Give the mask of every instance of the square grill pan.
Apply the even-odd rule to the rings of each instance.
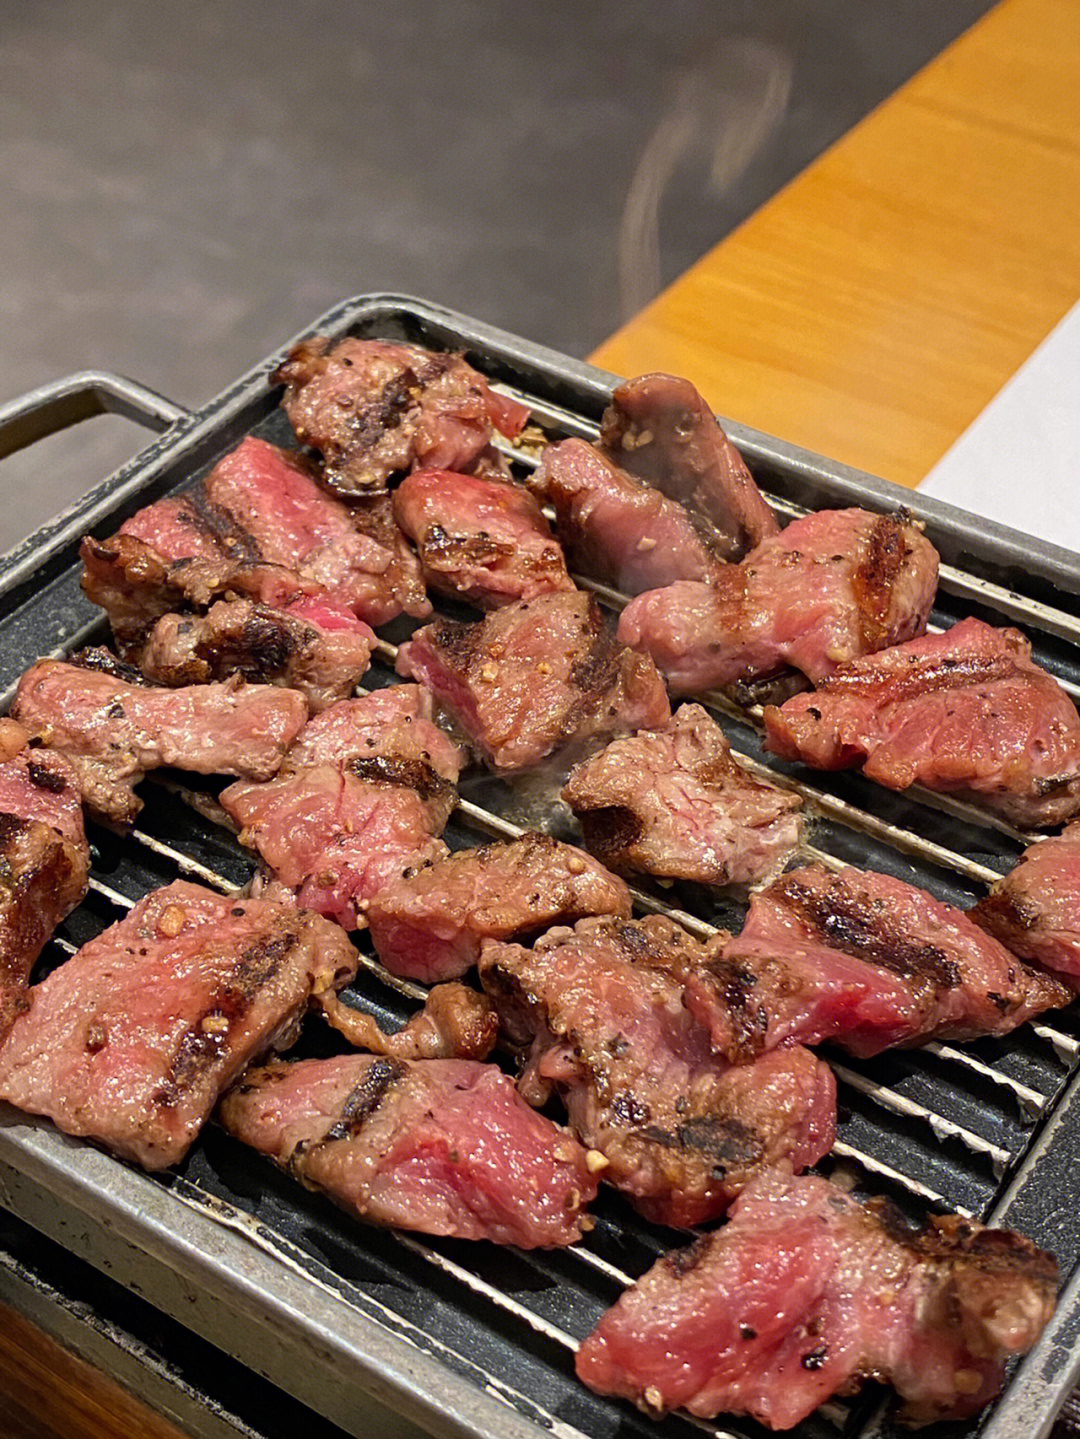
[[[368,1228],[348,1218],[211,1125],[178,1172],[148,1176],[27,1116],[0,1108],[0,1203],[358,1437],[370,1433],[372,1399],[398,1414],[401,1432],[489,1439],[689,1439],[702,1433],[729,1439],[763,1435],[755,1424],[670,1417],[658,1424],[587,1391],[573,1378],[572,1351],[621,1289],[684,1236],[643,1223],[613,1194],[600,1197],[595,1231],[573,1250],[529,1254]],[[956,1439],[1035,1439],[1046,1433],[1080,1369],[1080,1206],[1069,1192],[1080,1149],[1080,1014],[1075,1006],[1006,1038],[888,1053],[866,1063],[831,1055],[841,1086],[840,1141],[821,1169],[867,1193],[885,1193],[913,1218],[951,1209],[1017,1228],[1057,1254],[1068,1280],[1055,1321],[983,1421],[936,1431]],[[0,456],[95,413],[114,410],[162,432],[137,458],[0,561],[0,686],[6,702],[27,665],[108,638],[105,620],[79,591],[78,542],[87,531],[103,538],[139,507],[192,483],[250,432],[283,444],[295,443],[268,378],[286,346],[197,413],[189,414],[135,383],[90,371],[0,408]],[[1080,565],[1072,554],[725,421],[765,493],[783,517],[841,505],[914,512],[942,556],[941,585],[931,624],[942,627],[970,614],[1025,628],[1039,661],[1080,696]],[[759,708],[716,694],[709,700],[737,752],[802,792],[814,824],[805,857],[883,870],[965,906],[1015,863],[1027,837],[967,805],[924,794],[894,795],[854,774],[808,775],[762,752]],[[403,339],[436,349],[461,350],[491,380],[527,400],[548,435],[594,437],[615,377],[422,301],[378,294],[341,303],[305,333]],[[143,785],[146,807],[129,837],[95,830],[92,890],[45,950],[39,973],[60,962],[150,889],[183,875],[225,891],[247,882],[253,859],[198,811],[212,785],[164,780]],[[445,838],[455,847],[518,834],[518,821],[558,822],[546,790],[473,776]],[[741,923],[742,907],[688,885],[637,891],[640,910],[665,910],[699,933]],[[796,1430],[801,1439],[869,1439],[892,1432],[880,1394],[830,1405]],[[368,952],[350,996],[393,1028],[415,1008],[422,990],[385,974]],[[412,623],[396,621],[385,633],[365,685],[393,683],[393,653]],[[332,1052],[336,1039],[309,1024],[299,1053]],[[534,461],[509,451],[521,474]],[[616,608],[620,597],[598,589],[602,602]]]

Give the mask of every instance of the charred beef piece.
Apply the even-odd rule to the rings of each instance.
[[[322,599],[370,624],[381,625],[404,611],[421,618],[431,613],[416,559],[394,522],[387,496],[349,507],[322,490],[313,470],[301,456],[249,436],[188,494],[163,499],[133,515],[109,540],[83,540],[84,591],[107,611],[121,653],[144,644],[146,633],[163,615],[205,610],[217,599],[238,595],[278,609],[301,597]]]
[[[393,512],[399,526],[416,544],[425,580],[433,590],[487,609],[554,591],[574,589],[562,553],[536,501],[520,485],[507,481],[425,468],[405,478],[393,493]]]
[[[430,983],[463,975],[478,959],[483,939],[519,939],[534,936],[555,923],[570,924],[589,915],[613,914],[630,918],[632,900],[626,885],[577,848],[535,832],[517,840],[458,851],[395,875],[366,903],[365,915],[377,954],[390,972]]]
[[[528,482],[533,493],[554,507],[559,540],[573,570],[631,595],[684,580],[709,581],[731,548],[707,518],[691,511],[629,473],[588,442],[573,438],[546,447],[540,465]]]
[[[666,728],[615,740],[598,755],[573,769],[563,795],[582,824],[586,846],[606,865],[621,874],[642,873],[721,886],[755,883],[778,871],[797,847],[801,833],[801,800],[796,795],[754,778],[734,759],[722,730],[699,705],[682,705]]]
[[[663,683],[651,660],[617,645],[594,599],[581,592],[550,594],[503,607],[473,625],[444,619],[424,627],[398,652],[397,670],[426,684],[453,715],[493,770],[507,773],[528,770],[562,747],[595,735],[617,734],[664,724],[671,714]]]
[[[400,685],[333,706],[309,722],[286,757],[279,777],[268,783],[231,785],[219,795],[221,804],[241,827],[240,842],[256,848],[277,879],[304,906],[332,918],[351,930],[358,925],[358,907],[396,873],[446,851],[438,839],[457,800],[456,782],[464,756],[431,721],[431,698],[416,686]]]
[[[182,1159],[222,1093],[252,1060],[291,1043],[311,995],[345,984],[356,972],[357,956],[340,927],[291,907],[226,897],[180,880],[141,899],[124,919],[110,927],[29,991],[29,1009],[16,1020],[0,1053],[0,1097],[21,1109],[50,1117],[66,1133],[94,1139],[115,1153],[150,1169],[161,1169]]]
[[[493,1066],[459,1060],[404,1061],[363,1055],[288,1064],[277,1062],[248,1074],[221,1106],[220,1119],[230,1132],[275,1160],[308,1187],[322,1191],[348,1212],[369,1223],[466,1239],[484,1239],[525,1248],[550,1248],[574,1243],[589,1223],[582,1210],[595,1196],[597,1184],[584,1149],[568,1133],[531,1110],[519,1097],[511,1080]]]
[[[398,1031],[388,1034],[381,1029],[372,1015],[344,1002],[333,990],[320,995],[317,1001],[329,1024],[357,1048],[400,1060],[461,1059],[483,1060],[491,1053],[498,1036],[498,1019],[493,1005],[486,996],[460,983],[453,982],[436,985],[429,993],[423,1007]]]
[[[717,1049],[734,1058],[793,1041],[810,1044],[833,1040],[858,1056],[871,1056],[890,1046],[919,1044],[933,1037],[967,1038],[1008,1032],[1044,1010],[1066,1004],[1072,996],[1066,984],[1029,967],[971,922],[966,914],[891,876],[848,868],[835,873],[816,865],[791,871],[754,896],[743,931],[726,945],[707,985],[695,979],[687,985],[687,1004],[710,1026]],[[717,987],[728,1001],[728,1014],[716,1002]]]
[[[1074,988],[1080,987],[1080,820],[1068,826],[1060,836],[1044,839],[1027,849],[1015,867],[969,913],[969,917],[1018,956],[1054,971]]]
[[[604,414],[601,435],[602,445],[614,462],[676,501],[710,520],[723,542],[720,558],[737,561],[762,541],[778,532],[777,520],[758,489],[738,450],[731,444],[699,392],[686,380],[663,374],[648,374],[625,382],[613,391],[612,404]]]
[[[667,680],[671,694],[687,694],[775,673],[790,665],[819,683],[841,664],[923,633],[937,587],[938,554],[907,515],[876,515],[860,509],[815,512],[791,523],[781,534],[766,540],[741,563],[721,569],[709,585],[686,581],[640,595],[623,611],[619,626],[619,641],[651,655]]]
[[[608,1311],[577,1353],[577,1374],[594,1391],[630,1398],[655,1417],[680,1406],[697,1416],[748,1415],[772,1429],[790,1430],[832,1395],[848,1393],[868,1378],[890,1382],[903,1400],[902,1418],[913,1425],[972,1416],[1000,1391],[1007,1359],[1030,1350],[1055,1310],[1058,1269],[1053,1257],[1012,1231],[991,1229],[954,1215],[932,1219],[925,1231],[913,1231],[883,1200],[862,1204],[822,1178],[772,1173],[758,1179],[737,1199],[726,1227],[698,1239],[689,1249],[665,1255]]]
[[[14,1018],[26,1008],[26,987],[31,968],[56,927],[86,894],[89,869],[89,848],[84,831],[80,793],[74,771],[61,756],[41,747],[28,747],[28,734],[14,722],[3,718],[0,722],[0,1040],[6,1033]]]
[[[1073,703],[1055,679],[1032,661],[1030,642],[1018,631],[967,619],[942,633],[930,635],[847,665],[824,681],[819,690],[765,710],[767,745],[775,754],[829,771],[859,765],[869,778],[898,791],[917,783],[935,791],[961,794],[1020,826],[1045,826],[1063,822],[1080,812],[1080,718]]]
[[[222,679],[237,674],[247,681],[276,683],[303,693],[313,714],[350,695],[368,668],[376,638],[371,628],[351,614],[316,598],[302,597],[277,610],[248,599],[216,601],[205,614],[171,614],[160,617],[141,642],[127,649],[127,658],[153,683],[176,687]]]
[[[807,1050],[797,1046],[772,1052],[749,1064],[729,1066],[712,1049],[708,1030],[686,1008],[683,998],[686,977],[709,959],[709,951],[667,919],[653,916],[638,922],[612,918],[586,919],[571,929],[553,929],[531,949],[487,940],[480,956],[480,979],[497,1006],[504,1029],[518,1042],[533,1040],[521,1092],[538,1105],[556,1088],[580,1140],[609,1161],[604,1174],[648,1220],[686,1228],[718,1217],[753,1176],[778,1165],[799,1171],[829,1152],[835,1137],[836,1100],[833,1073]]]
[[[131,824],[143,806],[133,790],[147,772],[163,765],[204,774],[231,774],[266,780],[277,771],[283,756],[307,720],[307,704],[300,693],[270,686],[250,685],[241,680],[171,689],[150,687],[139,674],[100,648],[74,655],[70,662],[41,660],[21,678],[12,708],[13,718],[69,760],[88,810],[119,825]]]
[[[287,387],[282,404],[299,439],[320,451],[326,463],[324,482],[339,494],[350,496],[385,490],[391,475],[419,467],[467,472],[487,453],[494,429],[511,439],[524,428],[529,414],[528,408],[498,393],[457,354],[432,353],[410,345],[380,340],[343,339],[335,343],[319,337],[299,343],[270,379]]]

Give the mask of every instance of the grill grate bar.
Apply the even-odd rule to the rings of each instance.
[[[176,867],[183,875],[198,879],[226,894],[233,895],[239,894],[242,887],[230,881],[212,869],[153,836],[134,828],[130,833],[130,838],[159,857],[166,859]]]
[[[989,1159],[996,1169],[1004,1170],[1014,1157],[1009,1151],[984,1139],[967,1128],[939,1115],[889,1088],[872,1081],[840,1064],[832,1062],[832,1067],[839,1080],[884,1108],[902,1117],[914,1119],[928,1125],[938,1139],[958,1139],[973,1152]]]
[[[951,1210],[967,1218],[974,1217],[973,1212],[949,1199],[921,1181],[872,1156],[868,1155],[841,1139],[837,1139],[830,1155],[856,1164],[868,1173],[902,1187],[931,1207],[946,1211]]]
[[[924,1051],[948,1062],[962,1066],[981,1078],[1011,1092],[1018,1101],[1025,1116],[1033,1120],[1041,1114],[1049,1101],[1047,1097],[1026,1084],[996,1070],[973,1055],[950,1044],[932,1041],[923,1046]]]

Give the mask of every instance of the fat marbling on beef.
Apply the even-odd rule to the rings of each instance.
[[[493,770],[506,773],[527,770],[572,741],[663,725],[671,712],[662,680],[650,659],[618,646],[594,598],[578,591],[546,595],[502,607],[473,624],[441,619],[419,630],[398,653],[397,672],[423,682],[454,716]]]
[[[346,1002],[333,989],[320,994],[316,1001],[328,1023],[354,1047],[399,1060],[456,1059],[484,1060],[490,1053],[498,1039],[498,1018],[491,1001],[478,991],[457,982],[436,984],[429,992],[423,1007],[393,1034],[383,1031],[372,1014]]]
[[[204,614],[182,613],[162,615],[139,643],[126,647],[126,657],[150,682],[174,687],[220,680],[236,674],[251,682],[272,682],[301,692],[313,713],[349,696],[368,669],[376,636],[369,626],[344,610],[316,597],[301,596],[278,610],[249,599],[218,600]]]
[[[801,835],[801,801],[797,795],[755,778],[732,757],[727,738],[713,719],[699,705],[681,705],[667,727],[616,740],[572,771],[563,795],[581,822],[587,848],[609,867],[622,874],[637,872],[722,886],[755,883],[778,871],[796,849]]]
[[[681,580],[708,581],[722,564],[728,547],[707,518],[692,512],[628,472],[585,440],[574,438],[546,446],[540,465],[529,481],[530,490],[555,509],[558,538],[574,570],[631,596]]]
[[[1057,1267],[1053,1257],[1013,1231],[992,1229],[954,1215],[932,1219],[926,1229],[916,1232],[882,1200],[863,1204],[820,1177],[770,1174],[758,1178],[735,1202],[728,1225],[661,1259],[617,1301],[578,1350],[576,1372],[591,1389],[632,1399],[654,1417],[681,1406],[697,1416],[748,1415],[774,1430],[791,1429],[834,1394],[850,1392],[868,1378],[890,1382],[903,1400],[902,1419],[915,1424],[971,1417],[1001,1390],[1007,1360],[1032,1348],[1056,1307]]]
[[[167,1167],[183,1158],[221,1094],[253,1059],[291,1043],[311,996],[346,983],[356,971],[357,956],[341,928],[289,906],[227,897],[179,880],[146,896],[122,919],[87,944],[29,992],[29,1008],[17,1018],[0,1053],[0,1097],[21,1109],[50,1117],[65,1133],[94,1139],[117,1154],[152,1170]]]
[[[157,501],[125,521],[116,535],[100,541],[88,536],[83,542],[84,588],[89,597],[107,611],[120,652],[142,644],[149,629],[162,615],[204,610],[215,600],[236,594],[278,609],[301,596],[326,601],[375,626],[404,612],[421,618],[431,613],[417,562],[394,521],[386,495],[349,507],[323,490],[313,469],[301,456],[250,436],[221,460],[191,492]]]
[[[968,913],[973,921],[994,936],[1014,954],[1052,970],[1075,987],[1080,986],[1080,820],[1069,825],[1060,836],[1044,839],[1027,849],[1015,867]]]
[[[736,561],[765,539],[777,533],[778,523],[735,446],[730,442],[700,394],[689,381],[664,374],[648,374],[626,381],[615,389],[602,423],[601,442],[608,455],[621,467],[712,522],[723,542],[721,558]]]
[[[229,1131],[273,1159],[309,1187],[322,1191],[348,1212],[369,1223],[467,1239],[484,1239],[525,1248],[550,1248],[574,1243],[588,1223],[583,1210],[596,1194],[597,1182],[585,1150],[564,1130],[532,1111],[519,1097],[512,1082],[494,1066],[461,1060],[423,1060],[412,1062],[366,1056],[272,1064],[248,1074],[221,1106],[221,1120]]]
[[[483,939],[518,939],[536,935],[554,924],[571,924],[589,915],[614,914],[629,919],[633,902],[625,884],[580,850],[544,834],[530,833],[519,839],[461,850],[396,874],[366,903],[365,916],[377,954],[391,972],[430,983],[462,975],[477,961]]]
[[[71,762],[87,809],[117,824],[131,824],[143,806],[133,788],[152,768],[170,766],[203,774],[230,774],[265,780],[274,774],[308,717],[307,704],[300,693],[271,686],[249,685],[240,679],[168,690],[149,686],[137,672],[120,663],[104,649],[88,649],[68,661],[41,660],[20,679],[12,709],[13,718]]]
[[[425,468],[406,477],[393,493],[393,511],[400,528],[415,542],[426,583],[434,590],[485,609],[555,591],[574,589],[563,555],[538,504],[526,490],[509,480]]]
[[[90,859],[77,780],[73,769],[60,755],[39,746],[30,746],[28,734],[12,720],[0,718],[0,1040],[26,1004],[26,989],[31,967],[55,929],[86,893]]]
[[[1067,985],[1024,964],[960,911],[889,875],[847,868],[835,872],[813,865],[791,871],[753,895],[744,930],[727,944],[708,976],[687,983],[687,1003],[710,1027],[716,1047],[733,1059],[790,1041],[812,1044],[832,1039],[857,1055],[870,1056],[889,1046],[918,1044],[936,1036],[965,1039],[1008,1032],[1046,1009],[1066,1004],[1072,996]]]
[[[333,918],[350,929],[358,926],[359,906],[395,873],[446,851],[438,839],[457,800],[456,782],[464,756],[431,719],[431,697],[415,685],[396,686],[332,706],[307,724],[285,758],[279,775],[268,783],[238,783],[223,790],[219,802],[241,827],[240,841],[257,849],[276,877],[301,905]]]
[[[1053,677],[1032,661],[1030,642],[1016,629],[994,627],[970,617],[949,629],[847,664],[824,681],[817,691],[765,710],[767,745],[773,752],[823,770],[860,766],[868,777],[897,791],[918,784],[931,790],[964,795],[1016,824],[1039,827],[1063,822],[1080,812],[1080,716],[1070,698]]]
[[[859,509],[810,513],[761,543],[741,564],[726,566],[707,584],[685,581],[639,595],[624,609],[619,626],[619,640],[652,656],[674,694],[686,694],[771,674],[790,665],[818,683],[847,661],[923,633],[937,587],[938,554],[907,514],[878,515]]]
[[[752,1177],[773,1166],[799,1171],[827,1154],[835,1139],[836,1093],[831,1070],[799,1045],[771,1052],[750,1063],[730,1066],[713,1052],[708,1031],[683,1003],[686,979],[710,958],[710,951],[665,917],[651,916],[641,921],[599,917],[547,933],[532,949],[489,940],[483,944],[480,963],[481,982],[496,1003],[505,1032],[518,1043],[533,1041],[521,1087],[529,1100],[542,1104],[553,1088],[561,1095],[578,1138],[609,1160],[604,1175],[650,1220],[686,1228],[718,1217]]]
[[[473,468],[489,449],[494,429],[512,439],[528,421],[529,408],[495,391],[459,354],[433,353],[408,344],[348,337],[335,343],[318,336],[297,345],[270,379],[287,387],[282,402],[299,440],[320,450],[326,462],[324,482],[340,494],[351,496],[385,489],[392,474],[420,467],[464,472]]]

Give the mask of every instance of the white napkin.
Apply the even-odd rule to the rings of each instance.
[[[931,471],[918,490],[1064,547],[1080,551],[1080,306],[1076,304]]]

